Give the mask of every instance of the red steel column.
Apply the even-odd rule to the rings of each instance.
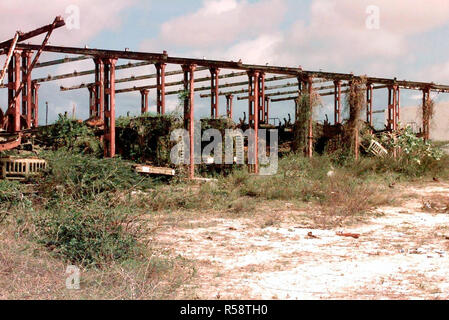
[[[336,80],[335,82],[334,80],[334,85],[335,89],[334,94],[334,124],[341,124],[341,82],[340,80]]]
[[[156,67],[157,75],[157,113],[160,114],[164,115],[165,113],[165,72],[166,64],[164,63],[158,63],[154,66]]]
[[[226,95],[227,102],[227,106],[226,113],[228,118],[231,119],[233,118],[233,97],[235,97],[231,94],[227,94],[229,95]]]
[[[115,89],[115,66],[117,59],[105,59],[104,62],[104,128],[105,132],[104,139],[104,155],[111,158],[115,156]]]
[[[32,83],[32,111],[31,109],[32,123],[33,127],[38,127],[38,118],[39,106],[39,102],[38,91],[40,86],[41,85],[34,81]]]
[[[11,84],[12,88],[12,96],[13,97],[9,96],[11,100],[8,104],[10,106],[15,97],[16,93],[20,87],[20,82],[21,60],[21,51],[18,50],[14,52],[13,65],[12,71],[14,76],[13,83]],[[12,115],[11,131],[16,132],[20,131],[20,122],[21,118],[20,105],[20,97],[17,97],[11,111]]]
[[[252,152],[254,159],[254,164],[249,164],[250,171],[256,174],[260,173],[259,172],[258,161],[258,143],[259,109],[259,71],[248,71],[249,81],[249,85],[248,89],[249,95],[249,110],[248,114],[249,128],[252,128],[254,131],[254,143],[253,150],[248,150],[249,153]]]
[[[426,142],[430,139],[430,109],[429,111],[430,105],[430,88],[426,88],[424,89],[423,90],[423,103],[422,107],[423,111],[422,117],[423,125],[423,137]]]
[[[104,81],[105,83],[104,74],[104,63],[102,59],[96,57],[95,62],[95,97],[96,95],[95,102],[95,115],[101,119],[105,118],[104,117],[104,95],[105,97],[104,88]]]
[[[217,119],[219,115],[218,105],[219,97],[219,75],[220,69],[216,68],[210,68],[211,78],[211,118],[213,119]]]
[[[89,118],[95,117],[97,114],[96,109],[97,111],[97,97],[96,90],[97,86],[95,85],[91,85],[88,87],[89,93]]]
[[[261,72],[259,75],[258,80],[259,94],[258,111],[258,118],[260,123],[265,123],[265,73]]]
[[[189,171],[189,178],[193,180],[195,175],[194,142],[194,72],[197,65],[191,64],[189,65],[183,65],[182,68],[184,72],[184,89],[188,92],[188,96],[185,97],[184,106],[184,118],[185,124],[189,131],[190,154]]]
[[[396,122],[397,118],[396,114],[397,102],[397,85],[393,85],[388,87],[388,117],[387,128],[389,131],[393,131],[397,130],[397,124]]]
[[[310,108],[309,110],[310,114],[310,118],[308,120],[308,140],[307,155],[308,159],[313,157],[313,107],[312,102],[313,104],[312,89],[312,79],[311,77],[307,77],[306,82],[307,82],[307,86],[309,98],[309,104]]]
[[[22,54],[22,80],[23,84],[22,95],[22,114],[26,117],[27,128],[31,128],[32,123],[31,111],[32,97],[31,74],[28,74],[30,70],[32,53],[31,51],[23,51]]]
[[[265,121],[268,125],[269,121],[269,108],[270,98],[267,96],[265,96]]]
[[[149,90],[147,89],[145,89],[140,91],[141,95],[141,114],[148,113],[149,111],[149,100],[148,98],[149,94]]]
[[[368,85],[367,83],[367,90],[366,94],[368,95],[366,97],[367,103],[366,115],[367,123],[369,123],[371,127],[373,124],[373,85],[369,83]]]
[[[396,86],[396,99],[395,110],[395,114],[396,118],[395,119],[396,129],[400,128],[399,127],[400,117],[400,90],[399,86]]]

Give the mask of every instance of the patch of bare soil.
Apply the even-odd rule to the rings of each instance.
[[[273,225],[257,223],[257,213],[254,218],[220,219],[209,220],[205,217],[200,220],[160,229],[155,239],[161,246],[189,259],[197,260],[197,276],[192,285],[184,286],[178,293],[178,298],[221,299],[449,299],[449,214],[436,210],[426,210],[426,200],[436,204],[436,199],[446,199],[449,194],[449,183],[435,183],[424,186],[407,187],[396,192],[409,195],[400,207],[383,207],[375,210],[380,214],[364,223],[342,229],[338,228],[329,230],[313,229],[296,224],[290,218]]]

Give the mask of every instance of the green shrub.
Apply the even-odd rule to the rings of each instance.
[[[66,261],[85,266],[99,266],[114,261],[126,260],[138,256],[140,248],[138,242],[143,222],[138,221],[138,217],[132,208],[123,206],[107,208],[96,204],[90,204],[82,207],[74,203],[65,202],[58,206],[36,213],[33,218],[38,242],[44,245]]]
[[[69,196],[74,199],[78,200],[82,199],[87,200],[95,199],[96,195],[119,190],[142,189],[147,189],[153,186],[157,180],[142,176],[135,172],[131,164],[118,158],[106,159],[99,159],[93,156],[73,153],[63,150],[59,150],[55,152],[47,152],[42,155],[49,163],[49,170],[43,178],[38,181],[40,190],[46,197],[59,199]]]

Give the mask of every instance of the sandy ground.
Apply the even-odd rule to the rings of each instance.
[[[449,299],[449,214],[423,212],[423,203],[429,198],[447,197],[449,193],[449,184],[435,183],[425,187],[421,186],[407,188],[406,192],[413,195],[400,207],[384,207],[376,210],[379,216],[361,224],[342,229],[325,230],[311,229],[289,222],[282,222],[275,226],[264,227],[254,223],[254,219],[221,219],[192,221],[188,224],[161,229],[155,237],[162,247],[184,257],[197,261],[197,275],[193,283],[180,289],[179,297],[206,299]],[[341,231],[360,234],[358,239],[336,235]]]

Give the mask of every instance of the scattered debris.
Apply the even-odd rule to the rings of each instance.
[[[136,165],[135,168],[136,172],[140,173],[153,174],[158,175],[175,176],[176,172],[175,169],[163,167],[155,167],[148,165]]]
[[[350,233],[337,232],[336,235],[344,237],[351,237],[355,239],[358,239],[360,236],[360,234]]]
[[[28,177],[33,175],[37,175],[47,169],[47,163],[45,160],[34,158],[13,158],[10,157],[6,158],[0,158],[0,176],[2,179],[15,180],[23,180]]]
[[[365,150],[369,153],[371,153],[375,155],[375,156],[382,157],[387,155],[388,153],[386,149],[378,142],[373,139],[372,139],[370,144],[368,148]]]
[[[319,239],[319,237],[315,235],[314,236],[312,232],[308,232],[307,237],[308,238],[315,239]]]

